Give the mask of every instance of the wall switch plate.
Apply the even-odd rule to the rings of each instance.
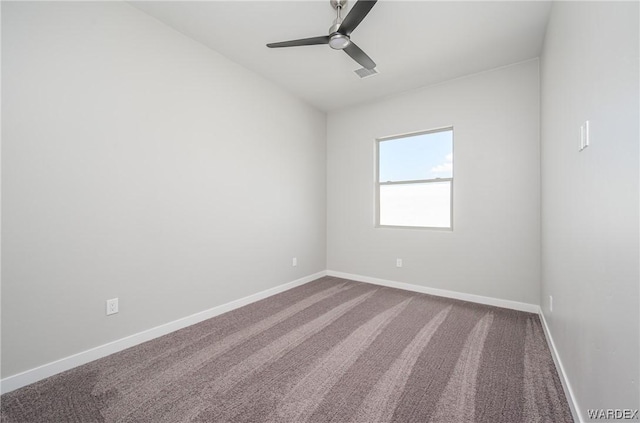
[[[108,315],[115,314],[119,312],[118,298],[113,298],[115,299],[110,299],[106,301],[106,314]]]
[[[292,267],[296,267],[297,265],[297,257],[293,257],[292,260]]]
[[[396,259],[396,267],[400,268],[403,267],[403,260],[401,258],[397,258],[399,259]]]
[[[583,151],[586,148],[590,145],[590,127],[589,120],[587,120],[581,125],[580,130],[580,139],[579,152]]]
[[[550,312],[553,312],[553,298],[550,294],[549,299],[549,308]]]

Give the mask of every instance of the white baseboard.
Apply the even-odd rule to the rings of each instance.
[[[327,275],[325,270],[293,281],[212,308],[114,341],[61,359],[0,380],[0,393],[6,393],[62,372],[134,346],[175,331],[260,300],[312,281]]]
[[[458,292],[393,281],[342,272],[327,270],[326,275],[368,283],[395,288],[416,292],[477,303],[532,313],[538,314],[540,309],[539,305],[519,302]]]
[[[540,316],[541,323],[549,345],[554,362],[559,373],[559,377],[560,379],[571,410],[572,415],[575,422],[582,422],[586,421],[577,402],[570,383],[552,337],[543,312],[540,307],[538,315]]]

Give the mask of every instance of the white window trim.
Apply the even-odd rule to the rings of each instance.
[[[453,164],[454,168],[453,175],[455,175],[455,156],[454,152],[455,144],[454,140],[453,125],[423,131],[419,131],[395,135],[376,138],[374,147],[375,151],[374,166],[375,169],[374,182],[375,219],[374,224],[374,228],[405,229],[432,230],[452,232],[454,227],[453,212],[454,183],[453,178],[441,178],[418,180],[380,182],[379,172],[380,162],[380,143],[386,141],[427,134],[448,131],[452,131],[452,153],[454,156]],[[420,183],[446,182],[450,180],[450,227],[444,227],[409,226],[401,225],[380,225],[380,187],[384,185],[404,185]]]

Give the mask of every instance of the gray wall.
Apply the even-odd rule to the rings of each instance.
[[[3,242],[2,295],[2,378],[87,349],[325,269],[325,116],[259,77],[126,4],[118,2],[36,3],[2,2],[2,148]],[[120,298],[120,314],[105,317],[105,299]],[[298,257],[298,268],[290,265],[293,256]]]
[[[639,234],[639,63],[638,2],[556,2],[553,6],[541,61],[542,127],[542,308],[583,416],[588,408],[639,408]],[[580,126],[588,118],[591,128],[591,146],[578,153]],[[553,295],[553,313],[549,307],[549,295]]]
[[[539,148],[539,93],[538,60],[527,62],[471,76],[364,105],[329,113],[327,131],[328,239],[328,269],[371,277],[534,304],[539,304],[540,257]],[[454,231],[374,228],[374,141],[378,137],[454,125]],[[403,268],[395,268],[396,258],[403,258]]]

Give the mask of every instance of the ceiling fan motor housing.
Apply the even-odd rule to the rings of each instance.
[[[340,18],[336,18],[334,21],[333,25],[329,28],[329,35],[331,35],[338,32],[338,30],[342,23],[342,19]]]

